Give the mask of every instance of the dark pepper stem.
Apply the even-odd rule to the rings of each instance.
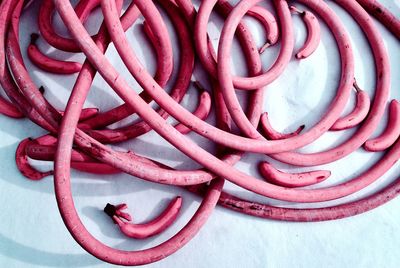
[[[116,206],[113,205],[109,203],[108,202],[103,211],[111,218],[113,218],[113,216],[115,216],[117,210]]]

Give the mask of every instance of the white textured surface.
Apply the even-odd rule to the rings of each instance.
[[[400,198],[377,209],[359,216],[336,221],[316,223],[292,223],[264,220],[241,215],[218,207],[205,226],[191,242],[171,257],[149,266],[154,267],[399,267],[400,241],[399,225],[400,213]],[[44,132],[27,120],[16,121],[0,116],[0,162],[0,267],[109,267],[88,254],[74,241],[62,223],[54,198],[52,178],[48,177],[39,182],[28,181],[15,169],[14,152],[19,141],[24,138],[40,136]],[[186,223],[199,205],[200,199],[176,187],[169,187],[146,182],[125,175],[111,176],[97,176],[73,172],[73,192],[77,208],[83,222],[93,235],[110,246],[133,250],[154,246],[170,237]],[[316,121],[334,96],[339,72],[337,50],[331,36],[322,24],[323,32],[322,43],[314,55],[301,62],[293,59],[282,76],[267,88],[264,107],[270,114],[272,124],[279,130],[292,130],[304,123],[310,125]],[[143,222],[157,215],[171,198],[178,194],[182,195],[184,200],[181,216],[173,226],[160,236],[142,241],[136,241],[125,238],[102,211],[105,203],[127,203],[136,222]],[[374,63],[363,33],[345,12],[329,1],[330,5],[336,10],[351,33],[356,61],[356,75],[359,85],[373,96],[374,88]],[[198,166],[152,132],[134,141],[122,145],[139,153],[180,168],[192,168]],[[332,177],[320,186],[332,185],[353,177],[370,167],[383,154],[371,154],[360,150],[345,158],[324,168],[332,169]],[[35,82],[46,87],[46,97],[56,106],[61,109],[65,103],[74,79],[47,74],[38,70],[27,61],[27,65]],[[392,72],[392,89],[391,98],[399,99],[400,77],[400,43],[379,24],[380,29],[390,53]],[[86,107],[97,106],[106,110],[116,105],[119,101],[100,77],[96,77],[95,82]],[[155,69],[154,59],[148,56],[151,52],[147,42],[138,35],[141,29],[136,25],[129,30],[127,34],[139,56],[152,73]],[[316,142],[302,150],[309,152],[328,148],[352,135],[351,130],[339,133],[328,133]],[[21,34],[22,49],[25,54],[30,32],[37,32],[35,20],[38,3],[34,4],[24,15]],[[394,180],[399,172],[398,163],[388,174],[360,193],[329,203],[336,204],[355,199],[373,192]],[[258,176],[255,163],[268,157],[257,155],[247,155],[236,167]],[[112,62],[129,80],[130,84],[138,88],[111,46],[107,54]],[[296,49],[301,46],[305,37],[305,29],[300,19],[295,16]],[[255,200],[280,204],[241,190],[231,185],[226,185],[229,190]],[[196,102],[196,91],[192,88],[182,104],[192,109]],[[268,66],[277,54],[279,48],[271,48],[263,56],[264,66]],[[400,1],[382,0],[396,15],[400,17]],[[213,39],[219,37],[216,33],[222,22],[215,16],[209,27]],[[249,20],[249,24],[254,28],[257,42],[260,46],[264,39],[259,25]],[[99,9],[97,15],[86,24],[93,34],[100,23]],[[213,144],[196,135],[190,134],[204,149],[213,150]],[[45,51],[51,49],[42,41],[39,46]],[[202,72],[196,69],[195,77],[201,81]],[[70,58],[68,54],[51,53],[60,57]],[[353,106],[354,95],[346,110],[350,111]],[[386,114],[379,129],[385,126]],[[280,163],[279,168],[289,168]],[[237,73],[245,73],[237,67]],[[176,48],[175,34],[173,40]],[[80,56],[73,57],[81,60]]]

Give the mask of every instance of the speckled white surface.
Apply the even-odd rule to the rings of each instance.
[[[400,243],[400,198],[377,209],[359,216],[336,221],[316,223],[292,223],[264,220],[241,215],[222,208],[217,208],[203,229],[189,244],[172,256],[148,267],[399,267]],[[62,223],[56,204],[53,189],[52,178],[48,177],[39,182],[28,181],[15,169],[14,152],[19,141],[24,138],[40,136],[44,132],[27,120],[16,121],[0,116],[0,205],[0,267],[109,267],[88,254],[74,241]],[[142,181],[127,175],[109,176],[96,176],[73,171],[73,192],[77,208],[82,220],[93,235],[110,246],[133,250],[154,246],[170,237],[186,223],[199,205],[200,199],[178,188],[159,185]],[[310,125],[316,122],[334,96],[339,72],[337,48],[323,24],[322,42],[315,54],[308,59],[300,62],[293,59],[281,77],[267,88],[264,107],[270,114],[272,124],[279,130],[292,130],[302,123]],[[160,236],[142,241],[135,241],[124,237],[101,210],[106,203],[127,203],[136,222],[143,222],[157,215],[171,198],[177,194],[182,195],[184,200],[181,216],[173,226]],[[345,12],[329,0],[329,5],[337,11],[351,34],[356,60],[356,75],[359,85],[373,96],[374,88],[374,64],[366,41],[361,31]],[[152,132],[144,136],[121,146],[179,168],[194,168],[195,164]],[[358,151],[336,163],[323,166],[332,170],[332,177],[320,186],[333,185],[351,178],[367,169],[383,155]],[[35,82],[46,87],[46,97],[56,106],[61,109],[65,103],[74,79],[47,74],[38,70],[27,61],[27,65]],[[392,70],[392,98],[400,98],[400,42],[379,25],[390,55]],[[100,77],[96,77],[95,82],[86,107],[98,106],[105,110],[116,105],[120,101]],[[148,44],[139,34],[140,30],[137,24],[131,28],[127,34],[136,52],[152,73],[155,69],[155,62]],[[382,178],[366,189],[354,195],[326,203],[336,204],[362,197],[379,189],[395,179],[400,169],[398,163]],[[21,34],[22,49],[25,54],[30,32],[37,32],[35,20],[38,4],[37,0],[30,9],[24,13]],[[337,133],[327,133],[321,139],[301,150],[309,152],[328,148],[352,135],[353,130]],[[236,167],[257,176],[256,163],[268,157],[257,155],[246,155]],[[111,46],[107,54],[112,62],[134,86],[138,88]],[[227,184],[227,190],[255,200],[283,205],[283,202],[268,200]],[[304,24],[295,16],[296,49],[301,46],[305,37]],[[209,27],[212,39],[217,44],[221,20],[215,15]],[[96,14],[86,25],[93,34],[100,23],[101,14],[97,9]],[[268,66],[277,54],[279,47],[268,49],[263,58],[264,66]],[[196,91],[192,88],[182,104],[192,109],[196,102]],[[260,26],[253,21],[248,20],[255,33],[257,43],[261,45],[264,40]],[[194,134],[189,135],[204,148],[212,151],[215,145]],[[400,18],[400,1],[382,0]],[[235,62],[235,71],[244,75],[244,70],[239,68],[243,59],[239,57]],[[41,39],[40,46],[43,51],[52,51]],[[70,54],[51,52],[54,56],[70,58]],[[196,79],[201,80],[203,73],[198,67],[195,74]],[[345,111],[351,111],[354,100],[353,96]],[[386,115],[375,135],[386,125]],[[295,170],[284,165],[278,164],[278,168]],[[61,31],[65,33],[58,18],[56,22]],[[50,165],[34,162],[44,169]],[[233,55],[239,55],[237,43]],[[173,34],[173,41],[177,53],[176,38]],[[82,60],[78,54],[72,58]],[[213,122],[212,116],[208,121]]]

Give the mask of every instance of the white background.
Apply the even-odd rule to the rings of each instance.
[[[218,207],[200,232],[189,244],[172,256],[149,266],[154,267],[373,267],[399,267],[400,235],[399,229],[400,199],[396,199],[385,205],[365,214],[341,220],[316,223],[293,223],[264,220],[243,215]],[[17,121],[0,116],[0,161],[0,267],[110,267],[84,251],[72,238],[62,223],[55,201],[52,178],[48,177],[38,182],[27,181],[17,170],[13,159],[18,142],[27,137],[37,137],[45,132],[26,119]],[[198,207],[200,199],[178,188],[149,183],[127,175],[107,176],[97,176],[72,171],[73,191],[78,212],[85,225],[93,235],[108,245],[127,250],[135,250],[154,246],[167,239],[183,226]],[[301,61],[293,59],[281,77],[266,89],[264,110],[269,112],[272,124],[278,130],[289,131],[304,123],[309,126],[316,122],[335,95],[340,70],[337,51],[334,41],[321,19],[322,41],[317,51],[308,59]],[[131,214],[138,223],[151,219],[163,210],[169,200],[178,194],[183,196],[184,201],[180,217],[166,232],[154,238],[138,241],[124,237],[102,210],[106,203],[127,203]],[[347,13],[330,1],[329,5],[339,14],[348,29],[353,42],[356,61],[356,77],[359,84],[373,97],[375,80],[373,60],[367,43],[361,31]],[[118,145],[172,166],[186,169],[198,166],[152,132],[134,141]],[[367,153],[361,149],[336,163],[322,167],[332,170],[332,176],[320,186],[334,185],[354,177],[367,169],[383,155]],[[76,76],[58,76],[45,73],[35,68],[27,59],[26,64],[35,82],[46,87],[45,95],[57,108],[63,108]],[[399,41],[378,24],[390,54],[392,73],[391,98],[399,99],[400,75]],[[86,107],[98,106],[104,111],[117,105],[120,101],[100,77],[96,77]],[[155,60],[148,42],[142,37],[140,27],[136,24],[126,33],[136,52],[151,72],[155,71]],[[400,169],[398,163],[383,177],[366,189],[357,194],[321,205],[332,205],[359,198],[380,189],[395,179]],[[22,49],[25,56],[30,32],[37,32],[36,19],[39,0],[23,14],[21,36]],[[328,133],[316,142],[301,150],[308,152],[329,148],[351,136],[354,130],[333,133]],[[256,164],[261,160],[271,160],[266,156],[246,155],[236,167],[257,177]],[[272,204],[307,207],[269,200],[227,184],[227,189],[245,197]],[[134,88],[139,88],[116,55],[114,48],[110,47],[107,55],[115,66],[120,70]],[[300,48],[305,39],[305,27],[298,16],[294,16],[296,50]],[[56,52],[40,39],[40,48],[56,57],[82,61],[82,56]],[[209,28],[212,40],[217,44],[221,21],[217,16],[213,16]],[[264,66],[269,66],[279,52],[279,47],[269,48],[263,57]],[[191,110],[195,107],[197,94],[192,87],[182,103]],[[264,36],[260,26],[252,20],[246,19],[253,29],[258,45],[263,44]],[[235,72],[245,74],[239,48],[236,43],[232,54],[238,56],[235,60]],[[101,19],[99,9],[86,25],[91,33],[95,33]],[[400,18],[400,1],[381,0],[396,16]],[[189,135],[208,151],[213,151],[215,145],[194,134]],[[175,53],[176,67],[179,54],[175,34],[171,32]],[[194,77],[201,81],[204,73],[197,67]],[[296,171],[305,170],[277,164],[280,169]],[[378,135],[386,123],[386,114],[374,136]],[[345,111],[349,113],[354,105],[353,95]],[[51,168],[51,164],[33,162],[43,169]],[[66,32],[57,17],[56,24],[62,34]],[[213,116],[206,121],[213,123]],[[272,11],[271,5],[265,5]]]

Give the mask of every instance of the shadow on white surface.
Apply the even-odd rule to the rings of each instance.
[[[50,267],[87,267],[95,265],[99,263],[99,261],[90,255],[86,253],[80,254],[64,254],[48,252],[35,248],[24,245],[4,236],[0,232],[0,255],[20,261],[24,263],[36,265],[43,267],[43,266]]]

